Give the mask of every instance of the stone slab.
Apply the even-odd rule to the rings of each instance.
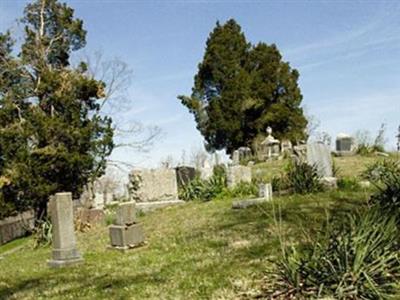
[[[128,225],[136,223],[137,219],[136,214],[136,204],[135,200],[130,202],[123,202],[118,205],[116,212],[116,218],[115,225]]]
[[[143,229],[141,224],[128,225],[130,226],[112,225],[109,226],[109,232],[110,236],[111,246],[120,247],[126,247],[131,248],[136,246],[144,242],[144,234]]]
[[[81,264],[84,262],[83,258],[79,257],[79,258],[64,260],[48,260],[47,263],[49,267],[56,268],[60,268],[75,265]]]
[[[235,165],[237,166],[232,166],[228,167],[227,172],[227,184],[229,188],[233,188],[234,187],[241,182],[251,182],[252,179],[251,168],[247,166]]]
[[[52,228],[53,237],[52,244],[53,248],[52,255],[52,260],[49,261],[48,265],[52,267],[64,266],[80,262],[82,260],[81,256],[76,248],[76,241],[74,229],[74,222],[73,211],[72,194],[68,191],[63,193],[58,193],[50,197],[50,201],[48,203],[48,207],[53,227]]]
[[[151,202],[147,202],[137,203],[136,206],[137,210],[142,212],[146,212],[151,211],[157,209],[168,207],[170,206],[181,205],[185,203],[185,201],[181,200],[171,200],[169,201],[163,201]]]
[[[239,200],[233,201],[232,206],[233,209],[243,209],[249,207],[258,205],[269,202],[270,201],[265,198],[257,198],[253,199]]]
[[[307,143],[307,163],[317,168],[318,175],[322,177],[331,177],[333,176],[331,151],[327,145],[320,143]]]
[[[178,194],[176,173],[175,169],[144,169],[142,170],[134,170],[131,174],[131,178],[139,178],[139,187],[137,191],[135,191],[135,199],[139,202],[165,201],[169,200],[173,200],[178,198]]]

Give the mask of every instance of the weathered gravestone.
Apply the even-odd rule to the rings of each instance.
[[[116,213],[116,217],[115,224],[109,226],[109,231],[111,247],[118,250],[125,251],[129,249],[134,248],[144,243],[144,236],[143,229],[141,224],[137,223],[136,212],[136,204],[133,200],[132,202],[119,203]]]
[[[141,170],[134,170],[130,175],[132,186],[132,180],[136,181],[135,186],[136,184],[135,190],[131,192],[131,196],[137,203],[137,209],[144,211],[166,206],[185,203],[183,201],[178,199],[177,178],[175,169],[145,169]]]
[[[251,168],[252,167],[237,165],[235,166],[229,166],[227,169],[227,184],[229,188],[235,187],[235,186],[241,182],[251,182],[252,179]]]
[[[180,188],[186,185],[192,180],[194,179],[196,175],[196,171],[195,168],[187,166],[180,166],[175,168],[176,172],[177,183],[179,188]]]
[[[318,175],[322,177],[331,177],[333,176],[331,152],[328,146],[324,144],[320,143],[307,143],[307,163],[312,166],[316,166]]]
[[[240,200],[233,201],[232,206],[233,209],[242,209],[253,206],[262,204],[268,201],[272,200],[273,195],[271,182],[266,184],[262,183],[263,184],[259,184],[259,198],[250,199]]]
[[[76,241],[74,229],[73,216],[73,209],[72,194],[68,191],[63,193],[58,193],[53,196],[51,196],[48,205],[48,209],[50,213],[51,223],[52,221],[53,244],[52,259],[47,262],[50,267],[62,267],[83,262],[83,259],[78,251],[76,247]]]
[[[354,138],[349,135],[341,133],[340,135],[339,133],[336,139],[336,154],[343,156],[352,155],[355,153],[355,143]]]

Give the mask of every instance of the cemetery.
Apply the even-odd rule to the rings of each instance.
[[[318,85],[319,76],[306,71],[329,62],[302,64],[295,57],[349,43],[380,24],[376,22],[362,30],[342,34],[341,38],[309,44],[291,50],[274,43],[256,42],[248,38],[249,23],[259,12],[268,24],[258,7],[272,9],[275,3],[217,3],[206,3],[222,13],[214,15],[204,3],[127,3],[111,2],[97,3],[51,0],[28,0],[23,3],[0,3],[0,18],[23,6],[22,17],[7,30],[0,22],[0,299],[333,299],[400,299],[400,130],[398,114],[383,108],[380,115],[372,102],[343,107],[327,96],[328,85]],[[131,99],[134,78],[128,63],[118,59],[105,60],[100,52],[91,56],[82,52],[86,45],[107,37],[107,51],[113,52],[113,43],[122,40],[116,32],[129,31],[148,50],[135,63],[150,72],[152,80],[136,80],[149,92],[138,91],[137,99],[157,90],[157,82],[162,90],[163,107],[154,95],[147,97],[155,101],[138,109]],[[147,26],[148,44],[134,22],[132,8],[144,11],[140,18],[152,18],[156,12],[169,12],[169,8],[184,9],[177,20],[184,21],[185,45],[195,35],[188,23],[197,21],[197,13],[215,23],[194,59],[191,54],[167,43],[159,46],[154,28],[178,44],[177,30],[166,31],[171,22]],[[188,77],[184,71],[153,76],[149,69],[166,67],[170,61],[184,61],[183,52],[197,68],[191,70],[190,85],[182,84]],[[109,14],[119,11],[118,22],[104,21],[110,32],[91,17],[98,13]],[[233,7],[238,19],[246,20],[246,32],[233,17],[222,21],[212,19]],[[173,103],[166,96],[173,82],[189,95],[179,95],[175,89]],[[310,8],[318,17],[322,6],[300,2],[302,14]],[[312,110],[322,117],[323,131],[305,107],[313,103]],[[102,28],[102,35],[87,36],[86,21],[90,32]],[[348,9],[357,17],[361,4],[355,4]],[[186,156],[195,140],[202,146]],[[149,56],[164,61],[156,66],[149,63]],[[285,41],[296,41],[283,28]],[[342,83],[344,90],[354,91],[357,84],[347,86]],[[150,125],[153,111],[158,125]],[[378,99],[394,106],[387,96]],[[344,5],[329,4],[343,12]],[[374,2],[370,8],[374,12],[379,5]],[[371,133],[370,129],[378,124],[380,129]],[[311,91],[319,94],[317,104]],[[364,47],[372,52],[369,41]],[[157,44],[157,56],[151,49]],[[344,91],[329,90],[333,94]],[[144,123],[136,120],[138,114]]]

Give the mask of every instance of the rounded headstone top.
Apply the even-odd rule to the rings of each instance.
[[[352,136],[348,134],[344,133],[340,133],[337,135],[337,139],[350,138],[352,138]]]

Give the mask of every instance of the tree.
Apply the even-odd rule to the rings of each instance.
[[[106,158],[113,149],[111,118],[99,114],[101,99],[105,97],[105,84],[88,75],[86,64],[82,62],[75,68],[70,66],[70,57],[71,53],[84,47],[86,32],[83,28],[83,22],[73,16],[73,9],[55,0],[38,0],[26,6],[22,22],[25,26],[25,35],[19,55],[13,56],[13,43],[9,33],[0,35],[0,89],[0,155],[1,159],[0,170],[0,205],[19,210],[31,207],[35,209],[39,218],[45,214],[49,196],[59,191],[70,191],[78,198],[85,184],[93,177],[98,177],[103,174],[106,166]]]
[[[278,138],[286,138],[294,141],[305,137],[304,131],[307,121],[300,106],[302,100],[302,96],[297,83],[299,75],[296,69],[291,69],[288,63],[282,61],[282,57],[276,46],[263,43],[252,45],[248,43],[240,27],[232,18],[223,25],[217,24],[207,40],[205,53],[194,79],[194,85],[191,96],[177,96],[189,110],[194,115],[197,127],[205,139],[207,150],[211,151],[225,149],[229,154],[241,146],[252,146],[256,139],[265,135],[265,129],[269,126],[273,127],[274,133]]]

